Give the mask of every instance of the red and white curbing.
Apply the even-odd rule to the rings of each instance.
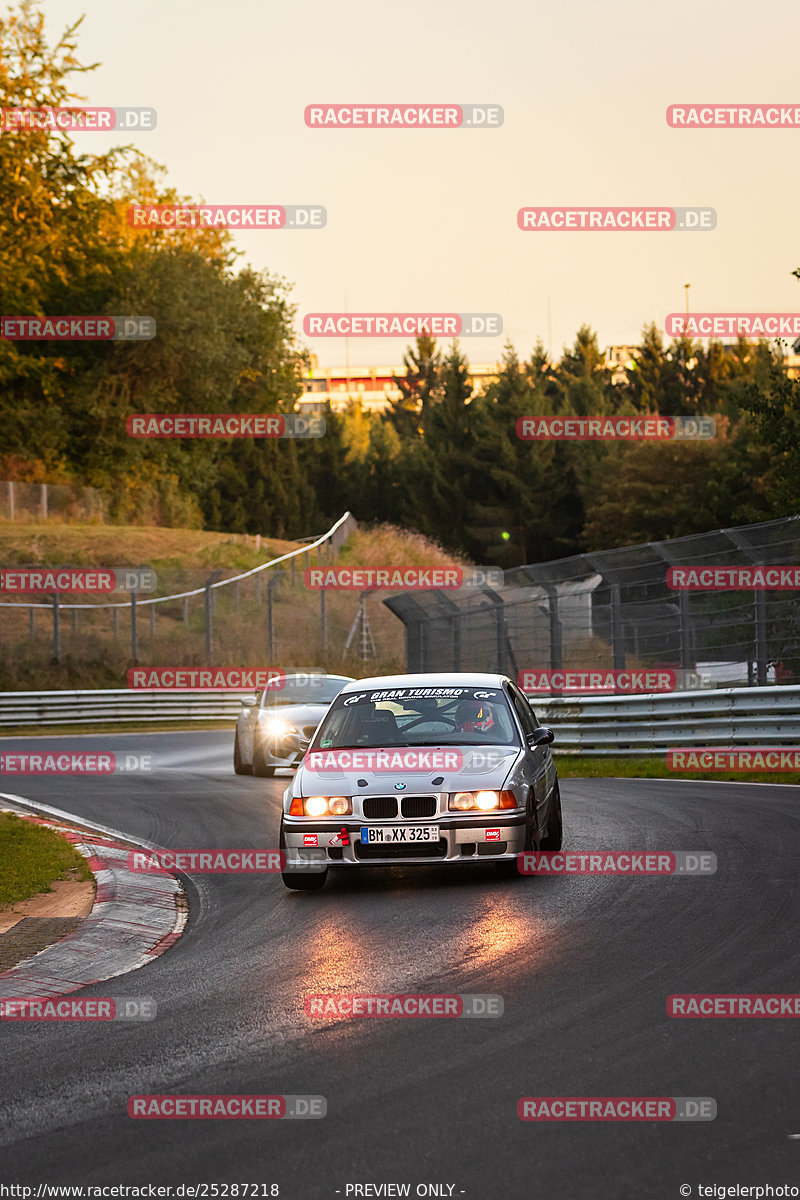
[[[84,831],[53,820],[14,810],[17,815],[52,828],[68,839],[87,860],[97,883],[95,902],[91,912],[72,933],[0,975],[0,994],[4,998],[52,998],[138,969],[159,956],[180,937],[186,924],[187,912],[180,883],[176,876],[164,873],[144,875],[127,869],[129,847],[120,845],[103,834],[90,836]]]

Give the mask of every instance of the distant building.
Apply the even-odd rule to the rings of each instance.
[[[400,398],[401,392],[394,384],[393,377],[405,377],[404,366],[341,367],[319,368],[317,356],[311,355],[311,368],[306,373],[304,381],[305,392],[298,402],[298,410],[313,411],[329,401],[334,411],[346,408],[350,401],[359,401],[366,412],[382,411],[392,401]],[[474,395],[499,378],[499,364],[470,364],[468,372]]]

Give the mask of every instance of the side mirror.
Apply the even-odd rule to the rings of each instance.
[[[541,725],[533,734],[529,736],[528,741],[529,745],[533,748],[551,744],[554,740],[554,734],[552,730]]]
[[[242,707],[249,708],[256,707],[258,704],[258,697],[255,695],[248,695],[241,698],[241,703]]]

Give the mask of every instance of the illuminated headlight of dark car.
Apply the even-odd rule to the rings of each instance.
[[[520,806],[512,791],[499,791],[480,790],[482,791],[459,792],[450,794],[448,801],[448,810],[464,812],[487,812],[502,809],[514,809]]]

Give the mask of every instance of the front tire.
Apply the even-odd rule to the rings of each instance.
[[[236,730],[233,757],[233,764],[235,775],[252,775],[252,766],[248,764],[244,764],[242,760],[238,730]]]
[[[262,738],[260,733],[254,734],[253,757],[253,764],[252,771],[254,775],[260,778],[266,778],[273,777],[276,769],[274,766],[267,764],[264,753]]]
[[[557,851],[562,848],[563,832],[563,825],[559,783],[555,782],[546,832],[539,849],[550,852]]]

